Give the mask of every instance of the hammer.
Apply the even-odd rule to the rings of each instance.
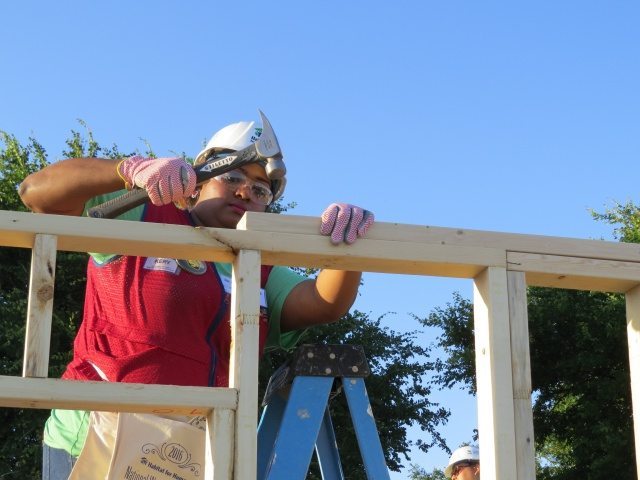
[[[266,116],[259,110],[262,123],[262,133],[258,140],[247,147],[220,158],[213,153],[201,164],[194,168],[198,186],[215,177],[250,163],[261,163],[265,165],[265,170],[269,179],[274,180],[283,178],[286,172],[286,168],[282,159],[283,155],[272,127]],[[143,189],[136,187],[129,192],[89,209],[88,213],[91,218],[113,218],[144,203],[148,200],[147,192]]]

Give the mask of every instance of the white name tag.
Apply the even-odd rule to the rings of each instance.
[[[175,259],[165,258],[148,257],[145,262],[144,268],[148,270],[156,270],[169,272],[175,274],[179,271],[178,263]]]
[[[227,294],[231,294],[231,285],[232,287],[231,277],[220,275],[221,280],[225,291]],[[265,289],[260,289],[260,308],[267,308],[267,302],[266,293]]]

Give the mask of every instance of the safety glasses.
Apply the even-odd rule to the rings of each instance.
[[[478,463],[472,462],[460,462],[455,465],[452,470],[452,477],[458,475],[464,468],[473,466],[477,464]]]
[[[228,190],[235,193],[238,189],[246,186],[249,191],[249,198],[256,203],[265,206],[269,205],[273,199],[273,194],[270,188],[265,182],[255,181],[246,176],[242,171],[236,169],[215,177],[216,180],[225,185]]]

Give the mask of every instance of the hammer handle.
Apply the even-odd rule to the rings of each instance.
[[[255,161],[260,158],[257,153],[253,144],[251,146],[229,155],[229,162],[215,158],[202,164],[195,168],[197,186],[200,185],[210,179],[234,169]],[[94,207],[88,210],[89,216],[93,218],[104,218],[111,219],[146,202],[149,198],[145,189],[135,188],[134,189],[122,195]]]
[[[147,193],[144,189],[136,188],[119,196],[101,204],[93,207],[88,210],[88,215],[93,218],[114,218],[129,210],[130,210],[144,203],[149,199]]]

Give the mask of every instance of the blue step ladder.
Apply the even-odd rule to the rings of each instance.
[[[390,480],[389,474],[365,386],[364,379],[370,372],[362,347],[349,345],[302,345],[295,351],[291,360],[280,367],[270,378],[263,402],[263,412],[258,428],[258,480],[302,480],[306,478],[315,446],[322,480],[344,480],[344,477],[329,408],[329,400],[342,391],[346,397],[363,462],[367,480]]]

